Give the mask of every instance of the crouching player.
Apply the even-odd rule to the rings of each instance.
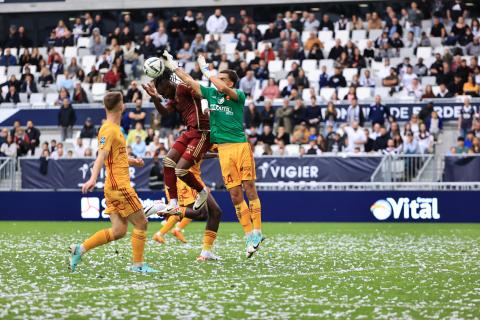
[[[144,249],[146,241],[147,220],[144,214],[141,203],[135,191],[130,185],[129,166],[143,166],[143,160],[128,158],[126,151],[126,142],[120,128],[120,121],[124,110],[123,97],[120,92],[108,92],[104,98],[104,104],[106,111],[106,121],[100,129],[98,136],[98,154],[90,178],[82,187],[82,192],[86,193],[94,189],[99,173],[104,163],[106,167],[106,175],[104,191],[107,207],[104,213],[109,214],[112,224],[111,228],[100,230],[82,243],[70,246],[70,268],[74,272],[84,253],[94,248],[119,239],[123,238],[127,231],[129,221],[134,227],[131,239],[133,255],[133,263],[129,271],[147,273],[158,271],[151,268],[144,262]]]
[[[211,194],[209,193],[207,199],[207,205],[198,210],[194,210],[193,208],[198,192],[179,179],[177,180],[178,200],[180,215],[170,215],[165,225],[158,232],[154,234],[153,239],[159,243],[164,244],[165,240],[164,236],[174,227],[176,223],[180,221],[179,225],[171,233],[181,242],[186,243],[186,239],[183,235],[182,230],[193,220],[202,220],[207,219],[206,229],[204,234],[202,250],[200,256],[196,259],[199,261],[216,260],[220,259],[213,253],[213,245],[216,238],[222,213],[221,209]],[[202,185],[206,187],[201,178],[201,161],[191,167],[189,170]],[[145,210],[146,215],[158,213],[163,214],[155,205]],[[208,154],[203,157],[208,158],[216,156]],[[166,192],[168,200],[170,198],[168,188]]]

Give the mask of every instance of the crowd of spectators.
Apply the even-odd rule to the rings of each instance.
[[[38,48],[28,49],[32,44],[24,27],[11,26],[0,60],[0,66],[19,66],[23,69],[20,78],[13,75],[0,86],[8,88],[0,101],[16,103],[20,101],[19,93],[33,94],[43,87],[54,84],[58,86],[59,125],[62,129],[61,141],[71,137],[76,118],[72,103],[84,103],[90,100],[83,86],[105,81],[108,89],[124,89],[126,102],[135,103],[135,109],[126,113],[122,121],[129,152],[139,157],[165,153],[170,141],[182,128],[176,116],[162,118],[152,115],[150,123],[145,123],[147,113],[141,108],[145,97],[136,80],[140,77],[139,64],[143,59],[158,55],[166,48],[183,64],[194,63],[199,55],[204,55],[213,70],[234,69],[240,77],[239,86],[247,95],[248,104],[245,108],[245,125],[249,141],[263,154],[288,154],[287,144],[298,144],[300,154],[317,154],[324,152],[430,153],[444,124],[431,103],[404,124],[399,124],[382,101],[382,97],[377,95],[367,112],[359,105],[358,88],[387,87],[390,95],[409,97],[419,100],[467,95],[477,97],[480,93],[480,68],[478,62],[480,51],[480,23],[474,16],[469,19],[465,4],[460,0],[451,2],[435,1],[418,3],[409,1],[399,10],[387,5],[385,12],[370,12],[363,16],[358,15],[333,17],[313,11],[278,13],[273,21],[259,21],[269,26],[262,30],[244,8],[236,15],[225,17],[219,8],[210,16],[188,9],[181,15],[176,13],[167,19],[157,19],[153,13],[147,13],[142,29],[137,27],[129,14],[124,14],[116,27],[109,31],[99,15],[85,14],[76,18],[70,26],[61,19],[43,45],[49,48],[46,57],[40,54]],[[478,136],[478,114],[466,99],[459,121],[460,136],[469,150],[477,150],[471,135]],[[96,62],[86,71],[75,57],[67,58],[54,48],[75,45],[79,38],[89,38],[87,47]],[[275,60],[295,60],[287,70],[282,86],[270,71],[268,63]],[[362,48],[352,35],[357,29],[371,33],[380,30],[377,38],[366,41]],[[437,52],[429,59],[414,56],[424,48],[431,48],[436,40],[443,51]],[[311,79],[312,70],[301,68],[305,59],[320,61],[318,78]],[[228,33],[235,45],[234,53],[228,54],[222,39]],[[332,31],[334,44],[327,46],[327,40],[319,37],[319,31]],[[346,118],[340,116],[337,106],[340,100],[348,102]],[[202,80],[202,73],[196,63],[190,72],[195,79]],[[350,31],[353,38],[344,40],[335,37],[337,32]],[[325,102],[319,92],[324,88],[335,89]],[[13,55],[10,48],[24,48],[21,54]],[[355,69],[356,73],[349,77],[344,74],[347,69]],[[431,21],[428,30],[422,26],[424,18]],[[426,77],[434,81],[429,84],[421,83]],[[326,111],[322,112],[321,104],[326,104]],[[330,66],[321,62],[329,60]],[[374,64],[382,66],[378,71]]]

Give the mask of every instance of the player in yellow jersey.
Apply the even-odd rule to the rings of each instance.
[[[81,259],[82,255],[94,248],[125,237],[128,227],[128,222],[132,223],[134,227],[131,238],[133,261],[130,271],[144,273],[159,272],[144,263],[144,250],[146,239],[147,221],[140,201],[135,191],[130,184],[129,166],[144,166],[143,160],[139,159],[128,158],[126,151],[126,142],[120,128],[120,121],[124,110],[123,97],[120,92],[108,92],[103,99],[106,112],[106,120],[100,129],[98,136],[98,153],[95,161],[90,179],[82,187],[82,192],[86,193],[94,189],[98,176],[103,165],[106,165],[106,176],[104,190],[107,208],[104,213],[109,214],[112,224],[112,228],[100,230],[82,243],[70,246],[70,267],[73,272]]]

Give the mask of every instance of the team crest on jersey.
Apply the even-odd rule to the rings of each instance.
[[[224,97],[220,97],[218,100],[218,104],[223,104],[225,100],[225,98]]]
[[[99,142],[101,146],[105,145],[106,139],[107,138],[103,136],[100,138],[100,142]]]

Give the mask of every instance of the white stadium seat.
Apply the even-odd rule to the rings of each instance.
[[[333,31],[327,30],[329,31],[323,31],[323,30],[318,32],[318,38],[323,42],[334,39],[333,38]]]
[[[370,31],[369,29],[369,34],[368,38],[371,40],[375,40],[380,37],[383,32],[383,30],[381,29],[371,29]]]
[[[320,95],[323,100],[327,102],[331,99],[332,95],[335,93],[335,89],[333,88],[329,88],[325,87],[320,90]]]
[[[87,37],[79,37],[77,41],[77,47],[82,48],[89,48],[90,43],[90,39]]]
[[[351,82],[354,76],[354,75],[358,74],[358,69],[356,68],[346,68],[344,69],[343,70],[343,75],[345,78],[347,82]]]
[[[0,66],[0,76],[2,76],[6,74],[6,68],[7,70],[6,66]]]
[[[67,58],[77,57],[77,48],[75,47],[66,47],[65,50],[64,56]]]
[[[352,33],[352,40],[355,41],[359,41],[367,38],[367,34],[366,30],[353,30]]]
[[[88,74],[88,72],[90,72],[92,66],[95,65],[96,61],[96,56],[94,55],[86,55],[82,57],[82,67],[86,74]]]
[[[340,39],[343,46],[344,45],[348,42],[349,38],[350,40],[349,31],[347,30],[340,30],[336,32],[335,33],[335,39]]]
[[[300,61],[298,60],[286,60],[284,66],[284,70],[288,72],[291,71],[291,67],[293,63],[298,63],[296,64],[300,65]]]
[[[287,79],[281,79],[279,82],[279,90],[282,91],[284,87],[285,87],[289,84],[288,83]]]
[[[430,47],[418,47],[417,50],[417,57],[427,58],[432,56],[432,48]]]
[[[227,55],[231,55],[235,53],[237,44],[236,42],[230,42],[225,44],[225,52]]]
[[[306,73],[308,73],[316,69],[317,69],[317,60],[311,59],[306,59],[302,61],[302,67]]]
[[[348,94],[349,88],[347,87],[339,87],[337,90],[337,95],[339,99],[340,100],[344,100],[345,96]]]
[[[423,76],[425,77],[421,77],[421,82],[422,86],[431,85],[436,85],[436,77],[432,76]]]
[[[105,96],[106,90],[106,83],[94,83],[92,86],[92,92],[93,100],[96,101],[102,101],[104,94]]]
[[[357,98],[360,100],[372,99],[372,88],[368,87],[358,87],[356,91]]]
[[[24,103],[27,102],[28,102],[28,94],[26,93],[21,93],[19,94],[20,102]]]
[[[285,149],[288,155],[291,156],[295,156],[299,155],[300,151],[300,146],[295,144],[289,144],[285,146]]]
[[[268,65],[268,69],[270,73],[275,73],[281,71],[282,71],[283,67],[283,61],[279,60],[272,60],[274,61],[269,61]]]
[[[377,86],[374,89],[374,96],[379,95],[382,99],[389,98],[390,96],[390,94],[391,88],[387,87]]]
[[[45,101],[47,104],[47,105],[51,106],[55,105],[55,103],[58,99],[58,94],[56,93],[47,93],[46,96]]]

